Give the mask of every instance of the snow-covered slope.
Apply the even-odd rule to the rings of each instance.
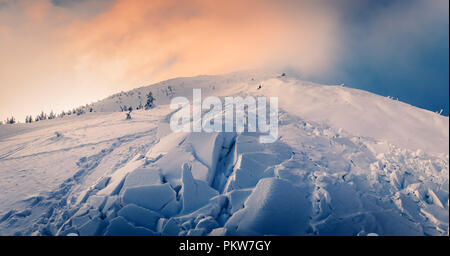
[[[43,235],[65,235],[71,233],[83,235],[363,235],[370,233],[385,235],[448,235],[449,197],[449,118],[397,101],[362,91],[339,86],[328,86],[309,83],[287,75],[251,71],[224,75],[174,79],[115,95],[91,105],[93,113],[34,123],[0,126],[0,234]],[[258,133],[171,133],[168,121],[173,112],[169,107],[170,99],[176,96],[192,97],[192,88],[202,88],[202,96],[277,96],[279,100],[279,133],[276,143],[260,144]],[[131,120],[125,120],[125,114],[119,111],[123,105],[135,107],[145,104],[146,94],[151,91],[156,99],[154,109],[133,111]]]

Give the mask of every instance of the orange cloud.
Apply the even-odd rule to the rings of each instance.
[[[304,75],[325,72],[333,67],[339,40],[338,18],[334,11],[326,8],[315,1],[272,1],[266,0],[226,1],[190,0],[183,1],[167,0],[117,0],[101,5],[109,0],[86,1],[74,1],[68,6],[55,6],[48,0],[0,0],[0,74],[1,80],[0,119],[12,114],[21,119],[28,114],[37,114],[41,109],[45,111],[59,111],[105,97],[112,93],[174,77],[231,72],[235,70],[289,65],[299,69]]]
[[[297,4],[294,14],[288,5],[269,1],[229,1],[225,2],[205,1],[159,1],[117,0],[109,10],[92,20],[75,24],[67,30],[69,49],[77,54],[84,68],[91,69],[100,65],[108,69],[123,68],[123,76],[135,78],[139,84],[173,76],[223,72],[246,68],[253,68],[270,65],[290,64],[296,66],[306,73],[323,71],[332,63],[334,56],[333,48],[338,36],[335,18],[332,12],[310,4]]]
[[[34,22],[41,22],[46,18],[48,17],[50,9],[51,9],[52,5],[49,1],[43,0],[35,0],[37,1],[27,2],[21,2],[22,6],[23,4],[24,11],[27,17],[31,19]]]

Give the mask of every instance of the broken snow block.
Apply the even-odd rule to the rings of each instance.
[[[187,220],[192,220],[194,225],[193,226],[195,227],[201,219],[207,216],[210,216],[216,219],[222,211],[227,201],[227,197],[224,195],[219,195],[210,199],[208,203],[204,206],[186,215],[176,217],[177,220],[181,223],[185,222]]]
[[[189,164],[184,164],[182,172],[182,188],[181,192],[182,198],[182,213],[189,213],[203,206],[209,202],[209,199],[219,194],[215,189],[211,188],[207,183],[198,180],[194,180],[190,168]]]
[[[239,155],[236,165],[234,169],[234,172],[225,187],[225,191],[230,191],[236,189],[249,188],[254,187],[263,175],[265,170],[269,167],[280,163],[278,157],[272,154],[264,153],[246,153]]]
[[[211,172],[209,167],[198,161],[194,161],[191,163],[192,165],[191,171],[194,178],[194,179],[204,181],[208,183],[209,185],[209,180],[211,180],[210,175]]]
[[[235,154],[238,155],[249,152],[261,152],[265,149],[264,148],[263,144],[259,143],[259,135],[255,134],[247,133],[245,135],[241,135],[236,137],[235,144]]]
[[[379,228],[377,224],[377,221],[371,213],[356,213],[349,216],[345,216],[339,217],[333,215],[329,216],[326,220],[315,225],[315,231],[318,235],[333,236],[339,235],[348,236],[354,236],[362,233],[361,230],[364,230],[364,232],[371,232],[376,231],[378,232]]]
[[[94,185],[94,189],[100,190],[106,187],[109,181],[110,181],[110,177],[103,177],[101,178],[97,181],[95,187]]]
[[[214,229],[218,227],[219,226],[216,220],[210,216],[207,216],[207,217],[199,221],[196,227],[196,229],[205,229],[207,233]]]
[[[416,223],[411,221],[406,218],[402,218],[402,217],[397,211],[389,210],[391,211],[375,212],[372,213],[376,220],[373,223],[377,223],[380,230],[378,233],[381,235],[394,236],[404,235],[413,236],[420,236],[428,233],[422,227],[420,223]],[[446,216],[448,222],[448,210]],[[437,228],[432,228],[435,230]]]
[[[193,219],[190,219],[186,221],[181,225],[182,229],[187,230],[189,230],[193,228]]]
[[[214,171],[222,151],[222,146],[224,143],[224,133],[211,132],[213,133],[191,133],[187,138],[186,143],[192,146],[193,152],[198,161],[207,166],[207,173],[197,173],[196,169],[192,168],[193,176],[197,179],[205,181],[208,185],[211,184],[213,179],[215,175]]]
[[[101,211],[106,201],[106,197],[104,196],[99,196],[93,195],[88,198],[87,203],[91,208],[98,209],[100,211]]]
[[[157,222],[156,226],[156,230],[158,233],[162,233],[162,231],[165,225],[168,220],[165,218],[160,218]]]
[[[244,208],[244,203],[247,198],[252,192],[252,190],[250,189],[242,189],[240,190],[234,190],[229,193],[230,202],[231,210],[230,208],[230,213],[232,214],[241,209]]]
[[[155,211],[160,212],[165,205],[172,201],[176,199],[176,195],[175,191],[171,188],[169,184],[165,184],[161,185],[157,185],[145,186],[126,188],[122,197],[122,202],[125,204],[135,204],[142,207]]]
[[[161,211],[161,215],[162,214],[166,217],[171,217],[175,215],[179,212],[181,207],[180,202],[174,200],[172,201],[171,201],[167,204],[164,207]]]
[[[222,210],[225,206],[227,202],[228,201],[226,196],[222,195],[219,195],[214,197],[209,200],[208,204],[194,212],[198,215],[202,214],[205,216],[212,216],[213,218],[217,218]]]
[[[158,213],[141,207],[134,204],[129,204],[125,206],[116,214],[123,217],[130,222],[136,225],[137,226],[141,226],[149,229],[155,231],[156,229],[157,222],[162,216],[162,215]]]
[[[88,214],[84,214],[86,215],[79,216],[75,216],[71,221],[72,221],[72,225],[77,227],[78,228],[79,228],[91,220]]]
[[[191,229],[191,231],[190,229],[186,235],[189,236],[204,236],[206,234],[206,230],[204,229]]]
[[[225,228],[215,228],[217,229],[213,229],[209,234],[209,236],[223,236],[227,235],[227,229]]]
[[[96,236],[101,235],[102,230],[103,230],[106,225],[104,221],[97,217],[89,221],[80,227],[78,231],[81,236]]]
[[[141,168],[133,171],[128,175],[127,176],[124,183],[123,188],[134,187],[145,186],[161,184],[161,178],[158,170],[156,169],[149,169]]]
[[[105,236],[151,236],[156,235],[156,233],[148,229],[141,227],[136,227],[127,221],[122,217],[118,216],[111,221],[109,226],[106,229]]]
[[[217,219],[218,222],[220,226],[224,226],[227,221],[231,215],[229,213],[225,212],[224,212],[218,216]]]
[[[116,195],[112,196],[108,196],[106,200],[105,205],[103,207],[102,212],[106,213],[107,212],[112,208],[114,209],[114,208],[118,207],[119,203],[119,197]]]
[[[179,223],[174,219],[172,218],[170,219],[164,223],[164,227],[162,228],[162,232],[161,232],[163,236],[176,236],[181,231],[181,227]]]
[[[101,216],[101,212],[94,208],[93,208],[89,210],[88,215],[91,219],[93,219],[97,217],[100,217]]]
[[[108,222],[109,222],[113,219],[117,217],[117,212],[116,210],[112,210],[112,209],[108,211],[105,213],[105,217],[106,216],[104,220]]]
[[[288,180],[273,178],[267,178],[259,181],[257,185],[252,193],[245,202],[245,208],[232,215],[225,225],[225,228],[237,235],[300,235],[305,234],[309,226],[309,217],[311,213],[311,204],[307,198],[308,193],[308,189],[292,185]]]

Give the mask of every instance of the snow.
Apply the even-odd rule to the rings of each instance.
[[[274,178],[266,178],[259,181],[254,190],[245,203],[244,208],[234,213],[225,226],[231,235],[305,235],[308,228],[309,217],[311,213],[311,206],[307,199],[308,189],[297,187],[293,185],[287,180]]]
[[[143,207],[150,210],[160,211],[167,204],[175,199],[176,195],[175,191],[171,188],[169,184],[163,184],[161,185],[156,185],[133,187],[124,187],[124,192],[122,198],[122,202],[124,205],[129,204],[135,204]]]
[[[230,207],[229,212],[232,214],[241,209],[244,208],[244,203],[247,198],[252,192],[252,190],[250,189],[234,189],[236,190],[232,190],[229,194],[229,205]]]
[[[95,112],[79,116],[71,116],[29,124],[0,125],[0,235],[307,235],[448,235],[449,225],[449,118],[394,100],[351,88],[314,84],[289,75],[283,76],[265,71],[246,71],[224,75],[174,79],[114,95],[91,105]],[[276,143],[259,144],[260,134],[247,132],[205,133],[170,132],[169,121],[174,112],[168,105],[172,97],[183,96],[192,99],[192,88],[202,88],[202,96],[275,96],[279,97],[279,129]],[[118,112],[123,105],[136,107],[150,90],[154,93],[156,108],[148,110],[135,110],[128,121],[124,112]]]
[[[180,225],[179,224],[175,219],[172,218],[168,220],[164,222],[165,223],[161,225],[163,226],[161,229],[161,234],[165,236],[174,236],[178,235],[181,229]]]
[[[130,223],[126,221],[123,217],[119,216],[111,221],[111,222],[106,229],[105,236],[151,236],[155,235],[155,233],[148,229],[141,227],[136,227]]]
[[[191,171],[192,167],[187,164],[183,165],[182,182],[181,199],[182,197],[182,213],[189,213],[196,209],[197,209],[206,204],[209,200],[211,198],[219,194],[218,192],[209,186],[207,183],[200,180],[194,180]]]
[[[159,170],[151,169],[145,169],[141,168],[143,169],[137,169],[132,172],[128,175],[127,176],[123,185],[123,187],[127,188],[130,187],[136,187],[148,185],[156,185],[161,184],[161,177],[158,171]]]
[[[215,219],[210,216],[208,216],[199,221],[195,228],[198,229],[203,229],[207,231],[205,232],[209,232],[218,227],[219,225]]]
[[[119,210],[117,214],[130,222],[135,224],[136,225],[144,227],[154,231],[156,230],[156,226],[158,221],[161,217],[164,217],[162,215],[154,211],[148,210],[146,209],[133,204],[128,204]]]
[[[101,233],[105,225],[104,221],[103,221],[99,218],[97,217],[89,221],[83,225],[78,229],[79,234],[82,236],[91,236],[99,235],[103,234]]]

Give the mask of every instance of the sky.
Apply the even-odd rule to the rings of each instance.
[[[124,91],[175,77],[225,73],[248,69],[267,68],[293,70],[305,80],[329,84],[341,84],[396,98],[416,106],[434,111],[442,110],[448,116],[449,108],[449,0],[349,0],[331,1],[267,0],[227,1],[193,0],[178,1],[168,0],[0,0],[0,121],[13,114],[20,122],[28,115],[36,116],[41,110],[58,112],[99,100],[119,91]]]

